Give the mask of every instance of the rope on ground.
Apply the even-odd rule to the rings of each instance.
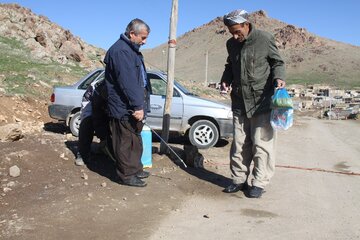
[[[314,171],[330,173],[347,175],[354,176],[360,176],[360,173],[352,172],[337,171],[329,170],[318,168],[310,168],[293,166],[285,165],[276,165],[277,168],[283,168],[294,169],[310,171]],[[217,163],[213,163],[213,162],[209,160],[208,159],[207,164],[215,166],[229,166],[229,163],[221,164]]]
[[[356,176],[360,176],[360,173],[350,172],[337,171],[321,169],[319,168],[312,168],[300,167],[292,166],[280,165],[276,165],[276,167],[283,168],[296,169],[300,170],[315,171],[330,173],[340,174],[347,175]]]

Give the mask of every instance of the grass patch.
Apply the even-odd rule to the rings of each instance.
[[[14,38],[9,38],[1,36],[0,37],[0,43],[3,45],[7,46],[12,49],[26,50],[26,48],[24,44],[20,41],[19,41]]]
[[[6,93],[10,95],[20,94],[21,95],[31,95],[33,96],[47,99],[52,90],[52,85],[64,85],[72,83],[87,73],[78,64],[74,65],[65,65],[52,61],[47,61],[36,59],[31,56],[30,50],[25,47],[21,42],[11,38],[0,37],[0,74],[4,76],[2,82],[0,82],[0,87],[4,88]]]

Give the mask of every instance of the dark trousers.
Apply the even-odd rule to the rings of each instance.
[[[111,132],[113,149],[116,161],[117,174],[123,182],[124,181],[128,180],[132,177],[138,173],[142,171],[143,167],[141,159],[143,148],[141,136],[141,132],[143,124],[134,120],[130,116],[130,119],[110,119],[110,130]]]
[[[89,159],[91,150],[91,146],[94,134],[94,130],[92,118],[93,117],[89,116],[82,120],[80,124],[79,133],[79,138],[78,145],[80,154],[84,161],[86,161]]]
[[[92,105],[92,119],[95,132],[96,136],[102,141],[107,139],[108,138],[110,129],[109,128],[109,119],[108,114],[106,108],[107,103],[106,102],[102,97],[94,93],[94,95],[91,103]]]

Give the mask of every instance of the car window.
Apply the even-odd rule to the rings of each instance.
[[[80,83],[79,89],[83,89],[86,90],[87,88],[94,80],[99,79],[104,79],[104,71],[100,71],[102,70],[98,71],[97,71],[94,73],[89,77],[81,84]]]
[[[157,75],[153,74],[149,74],[147,75],[151,84],[152,95],[166,96],[166,91],[167,85],[165,81]],[[174,89],[173,95],[174,97],[178,97],[181,95],[176,91],[178,90]]]

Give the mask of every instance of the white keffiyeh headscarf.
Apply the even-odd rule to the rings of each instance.
[[[235,10],[227,14],[223,17],[224,24],[227,26],[231,26],[236,24],[240,24],[248,21],[248,16],[249,16],[248,12],[244,10],[238,9],[239,10]]]

